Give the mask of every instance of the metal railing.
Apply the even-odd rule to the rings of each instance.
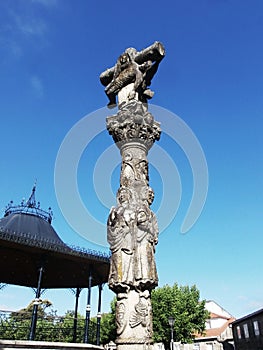
[[[34,340],[39,341],[62,342],[73,342],[73,338],[78,343],[83,343],[84,336],[85,322],[84,317],[78,318],[74,328],[74,314],[70,312],[62,317],[52,314],[43,314],[39,313],[37,323],[35,336]],[[18,312],[4,311],[0,311],[0,339],[11,340],[28,340],[30,329],[32,313],[27,311],[22,310]],[[96,322],[90,319],[89,326],[89,332],[88,343],[92,344],[96,344]]]
[[[56,240],[52,240],[41,237],[34,236],[30,233],[24,233],[15,231],[11,231],[8,229],[0,227],[0,235],[2,240],[10,241],[29,246],[39,247],[48,250],[60,252],[65,253],[72,255],[87,257],[91,258],[95,260],[102,261],[109,263],[110,259],[110,252],[106,253],[86,248],[71,245],[67,245],[62,242],[60,243]]]

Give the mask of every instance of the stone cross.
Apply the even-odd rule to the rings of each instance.
[[[107,70],[100,75],[101,82],[105,87],[105,91],[109,99],[108,107],[112,108],[118,104],[118,114],[107,117],[107,127],[121,153],[122,161],[120,180],[120,186],[117,193],[117,205],[111,208],[107,223],[107,237],[112,255],[108,282],[109,286],[116,294],[117,299],[116,312],[117,337],[116,342],[118,350],[145,350],[152,349],[152,323],[151,292],[158,284],[158,279],[155,261],[155,247],[158,241],[158,227],[156,217],[150,207],[154,198],[154,192],[149,185],[148,164],[147,155],[154,142],[160,138],[161,129],[159,124],[148,110],[147,101],[153,96],[153,92],[149,88],[152,79],[158,68],[159,63],[163,59],[165,52],[163,45],[157,41],[153,45],[139,52],[133,48],[128,48],[118,59],[115,66]]]

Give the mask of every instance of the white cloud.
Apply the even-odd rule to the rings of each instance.
[[[27,16],[18,14],[14,12],[10,12],[13,18],[15,26],[14,29],[19,32],[25,35],[32,36],[42,36],[46,33],[47,29],[47,26],[45,22],[39,18],[31,18]]]
[[[2,49],[6,50],[6,52],[10,57],[10,53],[14,58],[20,58],[25,52],[24,47],[29,43],[34,48],[44,48],[48,43],[47,32],[48,34],[48,24],[44,17],[36,14],[34,10],[37,6],[37,3],[50,8],[56,4],[58,0],[31,0],[31,2],[26,3],[22,11],[8,3],[4,8],[5,15],[4,19],[0,25],[0,42]],[[33,1],[36,4],[32,4]]]
[[[32,87],[34,92],[37,97],[42,98],[44,97],[44,89],[43,84],[39,77],[37,76],[32,76],[30,80],[31,86]]]
[[[8,60],[10,58],[10,54],[12,58],[18,59],[23,55],[23,51],[21,46],[15,39],[7,37],[6,35],[1,35],[1,32],[0,35],[0,45],[2,50],[7,53]],[[2,58],[2,62],[4,62],[6,61],[5,56],[4,54],[1,58]]]
[[[17,42],[13,41],[9,41],[9,43],[8,43],[10,51],[13,57],[18,58],[20,58],[22,55],[22,49],[21,47]]]

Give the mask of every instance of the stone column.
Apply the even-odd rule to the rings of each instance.
[[[118,113],[107,118],[107,127],[121,153],[122,161],[120,180],[120,186],[117,193],[117,205],[110,210],[107,225],[107,238],[112,252],[108,285],[116,294],[117,299],[116,312],[117,336],[116,342],[118,350],[145,350],[152,349],[152,319],[151,292],[158,284],[158,279],[155,261],[155,247],[158,241],[158,227],[156,217],[150,207],[154,198],[154,192],[149,186],[148,164],[147,155],[154,142],[160,138],[160,126],[148,110],[147,99],[153,96],[153,92],[146,88],[157,69],[159,62],[164,56],[163,46],[159,43],[155,43],[150,47],[138,53],[134,48],[127,49],[119,58],[115,67],[107,70],[101,76],[101,82],[106,86],[105,91],[110,101],[108,106],[111,107],[117,103],[116,98],[118,96]]]
[[[154,253],[158,238],[158,229],[156,217],[150,208],[154,197],[154,192],[149,186],[148,165],[147,154],[153,143],[160,138],[160,128],[159,123],[155,122],[153,117],[148,111],[146,105],[139,101],[133,100],[121,108],[117,114],[107,118],[107,128],[120,150],[122,158],[122,163],[120,179],[120,185],[117,195],[117,206],[112,208],[109,215],[107,228],[108,240],[112,253],[109,280],[109,286],[117,295],[116,319],[117,325],[117,338],[118,350],[138,349],[149,349],[152,342],[152,333],[151,290],[158,285],[158,281]]]

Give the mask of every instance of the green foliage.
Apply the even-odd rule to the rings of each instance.
[[[115,314],[116,312],[116,298],[114,298],[111,303],[111,309],[110,313],[104,314],[102,315],[101,322],[101,343],[104,345],[110,342],[111,341],[115,341],[117,335],[116,332]]]
[[[196,333],[202,333],[205,329],[205,321],[209,318],[209,314],[205,308],[205,301],[200,301],[200,293],[196,286],[179,286],[175,283],[172,287],[167,285],[161,288],[155,289],[152,293],[153,324],[154,336],[154,342],[163,342],[166,346],[169,344],[171,335],[168,320],[169,316],[171,316],[175,319],[174,330],[174,341],[180,341],[183,343],[189,343],[193,342],[195,332]]]
[[[163,342],[167,348],[170,341],[170,328],[167,317],[171,316],[175,318],[174,331],[174,340],[184,343],[192,342],[196,333],[202,333],[205,329],[205,321],[209,318],[209,314],[205,309],[205,301],[199,301],[200,297],[199,290],[194,286],[179,286],[175,283],[172,287],[167,285],[152,291],[153,329],[155,342]],[[47,313],[47,309],[52,305],[49,301],[44,301],[38,307],[38,317],[36,331],[35,340],[42,340],[68,342],[73,342],[74,311],[67,311],[64,317],[58,318],[53,310]],[[28,339],[30,329],[33,306],[31,303],[27,308],[11,313],[9,317],[5,319],[0,319],[0,338],[5,339],[24,340]],[[116,325],[115,321],[116,305],[116,297],[111,303],[111,309],[110,313],[102,314],[101,321],[101,344],[106,344],[116,339]],[[83,342],[85,320],[84,316],[78,315],[76,342]],[[95,343],[96,339],[96,318],[90,320],[89,337],[89,342]]]
[[[25,340],[27,340],[29,335],[33,308],[33,301],[27,307],[22,309],[17,312],[12,312],[9,318],[1,320],[0,329],[0,338],[2,339]],[[46,315],[46,309],[53,304],[48,300],[43,300],[41,304],[38,307],[38,319],[39,317],[38,325],[39,327],[38,330],[39,335],[43,326],[43,322],[42,318]],[[35,340],[40,340],[39,338]]]
[[[48,338],[53,340],[51,341],[72,342],[73,340],[73,336],[74,316],[74,312],[72,311],[67,311],[65,315],[61,318],[57,319],[54,319],[53,324],[53,329],[54,335],[50,334],[50,338]],[[85,319],[82,315],[78,314],[77,319],[77,321],[76,342],[83,342],[84,326]],[[49,322],[49,327],[51,331],[52,328],[52,323]],[[48,328],[46,328],[45,332],[47,332]],[[38,329],[39,325],[37,325]]]
[[[184,343],[193,342],[194,334],[203,332],[205,328],[205,321],[209,318],[209,314],[205,309],[205,301],[200,301],[200,293],[196,286],[179,286],[175,283],[172,287],[167,285],[161,288],[158,288],[152,291],[153,327],[154,333],[154,342],[163,342],[168,349],[171,335],[168,321],[168,317],[172,315],[175,319],[174,330],[174,340]],[[111,304],[111,309],[110,313],[102,315],[101,322],[101,343],[105,344],[116,340],[116,325],[115,321],[116,303],[116,299],[115,297]]]
[[[16,315],[12,315],[7,319],[1,319],[0,330],[0,339],[26,340],[28,338],[30,327],[31,322],[30,315],[27,316],[25,313],[19,317],[18,313],[13,313]]]
[[[67,311],[64,317],[58,317],[54,311],[46,312],[47,307],[51,306],[50,302],[43,301],[41,305],[39,305],[37,315],[38,314],[36,331],[34,340],[39,341],[50,341],[73,342],[74,311]],[[10,316],[0,320],[0,339],[27,340],[29,335],[33,308],[33,304],[31,304],[27,307],[16,312],[11,313]],[[85,318],[78,314],[76,337],[76,342],[83,342],[84,326]]]

